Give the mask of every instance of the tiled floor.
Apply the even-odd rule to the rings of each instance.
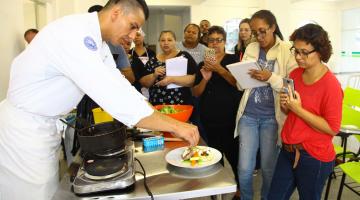
[[[339,176],[335,179],[333,179],[331,188],[328,200],[335,200],[337,197],[341,176]],[[261,178],[261,171],[259,171],[259,172],[255,177],[254,175],[254,180],[253,185],[255,194],[254,197],[255,200],[260,200],[260,196]],[[357,195],[346,188],[344,188],[342,196],[342,200],[360,200],[360,196],[357,196]],[[60,163],[60,175],[62,176],[67,170],[66,162],[63,159]],[[232,199],[234,194],[227,194],[222,197],[223,200],[230,200]],[[190,200],[212,200],[212,198],[210,197],[203,197],[199,198],[193,198]],[[297,192],[295,191],[290,200],[298,200],[299,198]],[[325,187],[323,192],[322,199],[324,198],[325,191]]]

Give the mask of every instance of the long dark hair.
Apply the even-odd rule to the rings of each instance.
[[[274,15],[271,11],[267,10],[260,10],[258,11],[252,15],[251,20],[256,19],[261,19],[265,21],[269,26],[271,26],[275,25],[275,30],[274,34],[275,34],[282,40],[283,40],[283,36],[281,32],[276,19]]]

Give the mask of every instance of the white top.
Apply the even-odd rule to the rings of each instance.
[[[40,31],[28,47],[18,56],[14,59],[11,69],[9,88],[7,98],[10,103],[21,110],[34,114],[49,117],[58,117],[71,111],[79,103],[85,92],[89,96],[116,119],[131,127],[143,118],[152,114],[153,110],[148,104],[145,99],[120,73],[117,69],[107,43],[102,41],[97,13],[82,14],[69,16],[60,19],[50,24]]]
[[[177,48],[183,51],[185,51],[189,53],[193,58],[197,64],[198,64],[203,61],[204,61],[204,57],[205,49],[208,48],[204,45],[200,43],[194,48],[190,49],[185,47],[182,42],[178,42],[180,43],[177,43]]]

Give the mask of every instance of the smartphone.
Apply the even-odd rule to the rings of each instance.
[[[206,48],[204,54],[204,60],[208,60],[213,63],[216,63],[215,49],[210,48]]]
[[[295,91],[294,83],[293,79],[287,78],[283,78],[283,89],[285,93],[289,94],[288,87],[289,85],[292,91],[293,97],[293,98],[297,98],[296,97],[294,90]]]

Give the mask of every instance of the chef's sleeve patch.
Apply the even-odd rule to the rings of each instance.
[[[97,50],[97,46],[96,43],[92,37],[88,36],[87,35],[84,39],[84,43],[87,48],[93,51],[96,51]]]

